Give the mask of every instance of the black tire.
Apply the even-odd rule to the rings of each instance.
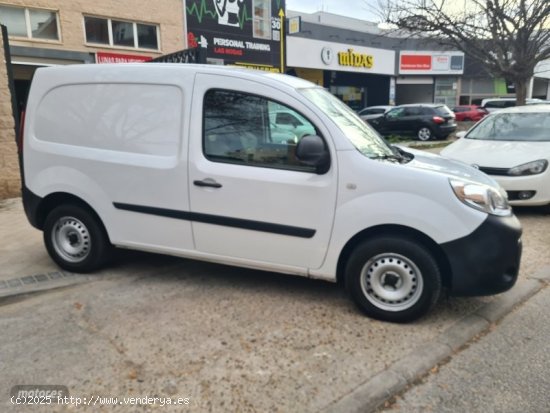
[[[92,212],[87,208],[71,204],[55,207],[48,215],[45,221],[43,232],[43,237],[46,248],[51,258],[62,268],[72,272],[85,273],[94,271],[102,267],[111,257],[113,248],[103,226]]]
[[[346,286],[353,299],[360,309],[368,316],[379,320],[402,323],[413,321],[427,313],[438,301],[442,287],[440,271],[436,261],[430,252],[423,246],[411,240],[390,236],[384,236],[368,240],[357,246],[349,258],[346,267]]]
[[[431,129],[427,126],[421,126],[417,131],[416,135],[419,141],[427,141],[433,138],[433,133]]]

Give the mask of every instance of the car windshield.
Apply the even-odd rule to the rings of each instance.
[[[435,111],[437,115],[444,117],[447,116],[452,115],[452,111],[446,106],[436,106],[438,107],[434,107],[434,111]],[[466,110],[468,110],[467,108]]]
[[[395,156],[394,151],[379,134],[360,118],[356,114],[353,110],[346,105],[327,91],[320,88],[309,88],[307,89],[302,89],[301,93],[336,123],[350,142],[364,155],[370,158],[382,158]]]
[[[537,112],[527,113],[496,113],[486,118],[467,134],[466,138],[471,139],[486,140],[509,141],[550,141],[550,112]]]

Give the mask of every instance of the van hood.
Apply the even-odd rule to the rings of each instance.
[[[447,176],[480,183],[498,188],[499,186],[496,181],[484,173],[469,165],[460,161],[448,159],[438,155],[427,152],[406,147],[399,147],[404,151],[414,155],[414,159],[405,165],[406,167],[431,171],[439,173]]]

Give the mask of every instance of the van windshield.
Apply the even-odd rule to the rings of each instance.
[[[372,159],[391,158],[396,154],[381,136],[364,121],[356,115],[354,111],[337,98],[324,89],[318,88],[300,89],[301,93],[337,124],[349,141],[364,155]]]

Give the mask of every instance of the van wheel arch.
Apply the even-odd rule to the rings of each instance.
[[[420,244],[430,251],[437,263],[441,271],[442,283],[443,287],[447,288],[451,288],[452,284],[452,275],[450,265],[441,247],[432,239],[425,234],[415,229],[400,225],[381,225],[366,229],[358,233],[349,240],[341,251],[338,262],[336,275],[338,284],[345,287],[345,270],[349,259],[354,250],[362,243],[371,239],[387,236],[391,236],[413,241]]]
[[[114,249],[102,220],[90,205],[81,199],[72,195],[57,193],[45,198],[38,211],[41,216],[39,224],[43,232],[43,238],[46,249],[52,259],[60,267],[71,272],[84,273],[92,272],[101,268],[111,260]]]
[[[37,209],[37,219],[38,229],[43,230],[46,219],[50,212],[55,208],[61,205],[72,205],[80,207],[87,210],[92,215],[108,236],[108,232],[101,218],[89,204],[82,199],[69,193],[58,192],[50,194],[43,199]]]

